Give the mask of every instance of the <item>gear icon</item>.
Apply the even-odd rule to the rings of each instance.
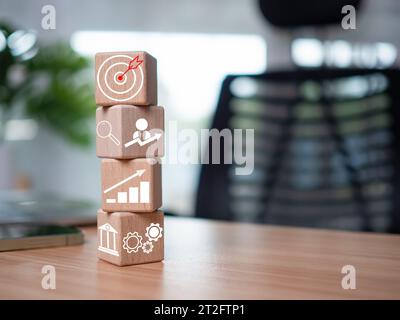
[[[148,241],[146,241],[142,246],[142,248],[143,252],[148,254],[153,251],[154,246],[152,242]]]
[[[138,249],[142,247],[142,236],[141,236],[136,232],[128,232],[126,236],[123,239],[123,248],[129,253],[135,252],[135,254],[138,250]]]
[[[157,242],[160,237],[161,239],[163,228],[157,223],[152,223],[147,227],[146,228],[146,237],[150,240],[148,241],[153,241]]]

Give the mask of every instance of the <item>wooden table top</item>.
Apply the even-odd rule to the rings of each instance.
[[[375,234],[344,232],[220,222],[187,218],[165,218],[165,261],[157,263],[125,267],[118,267],[97,259],[96,244],[96,227],[84,228],[86,241],[84,245],[0,253],[0,299],[160,299],[340,299],[344,298],[365,299],[400,299],[400,236]],[[343,290],[340,282],[344,276],[341,272],[342,266],[351,264],[357,269],[356,290]],[[43,265],[53,265],[56,269],[56,290],[44,290],[41,286]]]

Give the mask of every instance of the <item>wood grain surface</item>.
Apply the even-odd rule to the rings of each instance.
[[[102,159],[101,164],[102,198],[102,210],[109,212],[115,212],[119,211],[128,212],[152,212],[160,208],[162,204],[162,194],[161,190],[162,184],[161,179],[161,165],[157,159],[149,159],[139,158],[141,159],[127,160]],[[121,192],[125,199],[123,203],[118,199]],[[136,188],[134,197],[131,195],[132,188]],[[106,199],[114,199],[116,203],[111,203]],[[135,198],[136,203],[132,203],[131,198]],[[146,182],[146,185],[141,184]],[[148,196],[142,197],[147,194]]]
[[[120,104],[139,105],[144,106],[157,104],[157,60],[152,56],[146,52],[140,51],[133,51],[131,52],[100,52],[95,55],[95,77],[96,91],[95,96],[96,104],[100,106],[110,106]],[[134,69],[128,69],[132,62]]]
[[[246,224],[215,222],[185,218],[165,218],[165,258],[163,262],[123,267],[114,266],[97,258],[97,231],[95,227],[83,229],[86,235],[86,244],[73,247],[53,248],[0,253],[0,299],[165,299],[374,299],[400,299],[400,236],[362,233],[340,232],[295,228],[276,227]],[[341,268],[349,263],[357,269],[357,290],[343,290],[341,286]],[[41,268],[46,264],[54,265],[57,273],[57,290],[43,290],[41,286]]]
[[[120,159],[151,158],[163,157],[164,153],[164,108],[160,106],[150,106],[144,107],[125,105],[118,105],[110,107],[99,107],[96,111],[96,153],[98,157]],[[135,134],[143,135],[146,131],[150,138],[146,144],[133,143],[137,137]],[[145,131],[137,130],[136,121],[140,119],[146,119],[148,126]],[[142,141],[146,142],[144,138],[140,137]],[[111,133],[115,139],[110,138]]]
[[[163,235],[164,227],[164,215],[162,211],[157,211],[149,213],[141,213],[119,212],[107,213],[99,209],[97,217],[97,227],[108,226],[117,232],[108,232],[108,240],[106,230],[98,230],[98,240],[99,244],[98,257],[111,263],[121,266],[139,264],[164,260],[164,239]],[[151,229],[155,231],[161,231],[153,236],[147,232]],[[110,255],[109,247],[112,250]]]

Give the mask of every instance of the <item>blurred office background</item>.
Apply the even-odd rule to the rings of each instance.
[[[357,30],[343,30],[340,24],[327,26],[302,26],[294,28],[281,28],[268,23],[260,11],[259,2],[255,0],[186,1],[182,0],[119,1],[115,2],[103,0],[63,1],[44,1],[0,0],[0,23],[6,23],[15,28],[31,32],[42,47],[60,41],[70,45],[76,53],[92,60],[95,52],[139,49],[148,51],[157,57],[159,64],[158,83],[160,104],[166,107],[166,122],[177,119],[179,128],[207,128],[211,124],[218,101],[222,83],[227,75],[244,74],[259,74],[267,71],[308,69],[324,67],[344,69],[348,68],[381,69],[398,67],[400,40],[398,32],[400,25],[400,3],[394,0],[364,1],[357,12]],[[16,106],[12,119],[3,124],[4,136],[2,165],[6,166],[11,180],[3,183],[22,189],[28,189],[38,193],[53,193],[69,199],[85,199],[96,203],[100,203],[100,161],[96,158],[94,144],[87,147],[79,146],[44,123],[30,118]],[[164,208],[179,215],[193,215],[195,212],[200,165],[167,165],[163,166],[163,184]],[[56,7],[56,30],[45,30],[41,29],[42,7],[50,3]],[[33,36],[20,33],[19,45],[28,47]],[[93,81],[93,70],[89,68],[89,73],[82,73],[75,81]],[[346,88],[358,92],[361,86],[348,84]],[[388,221],[378,223],[377,231],[384,230]],[[94,139],[94,117],[88,119]],[[0,52],[6,43],[0,32]],[[249,83],[239,83],[239,90],[245,90]],[[18,77],[18,68],[14,68],[13,74],[6,77]],[[250,212],[260,210],[253,206],[243,209]],[[275,206],[268,209],[274,212],[281,210]],[[344,227],[339,223],[326,227]],[[238,215],[237,220],[251,220]],[[348,229],[358,228],[349,224]],[[384,138],[384,133],[375,139]],[[290,6],[284,10],[292,11]]]

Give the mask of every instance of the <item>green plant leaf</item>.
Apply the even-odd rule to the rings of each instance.
[[[23,105],[26,115],[53,129],[53,130],[73,143],[83,146],[87,146],[92,142],[91,125],[90,121],[95,115],[95,104],[91,76],[86,72],[90,71],[90,61],[78,54],[66,43],[57,42],[50,45],[43,46],[39,45],[37,54],[29,60],[21,61],[12,55],[8,47],[0,53],[0,108],[5,112],[10,113],[16,105]],[[20,65],[24,71],[23,80],[17,86],[9,81],[9,74],[16,65]],[[0,29],[7,37],[14,31],[10,26],[0,23]]]

